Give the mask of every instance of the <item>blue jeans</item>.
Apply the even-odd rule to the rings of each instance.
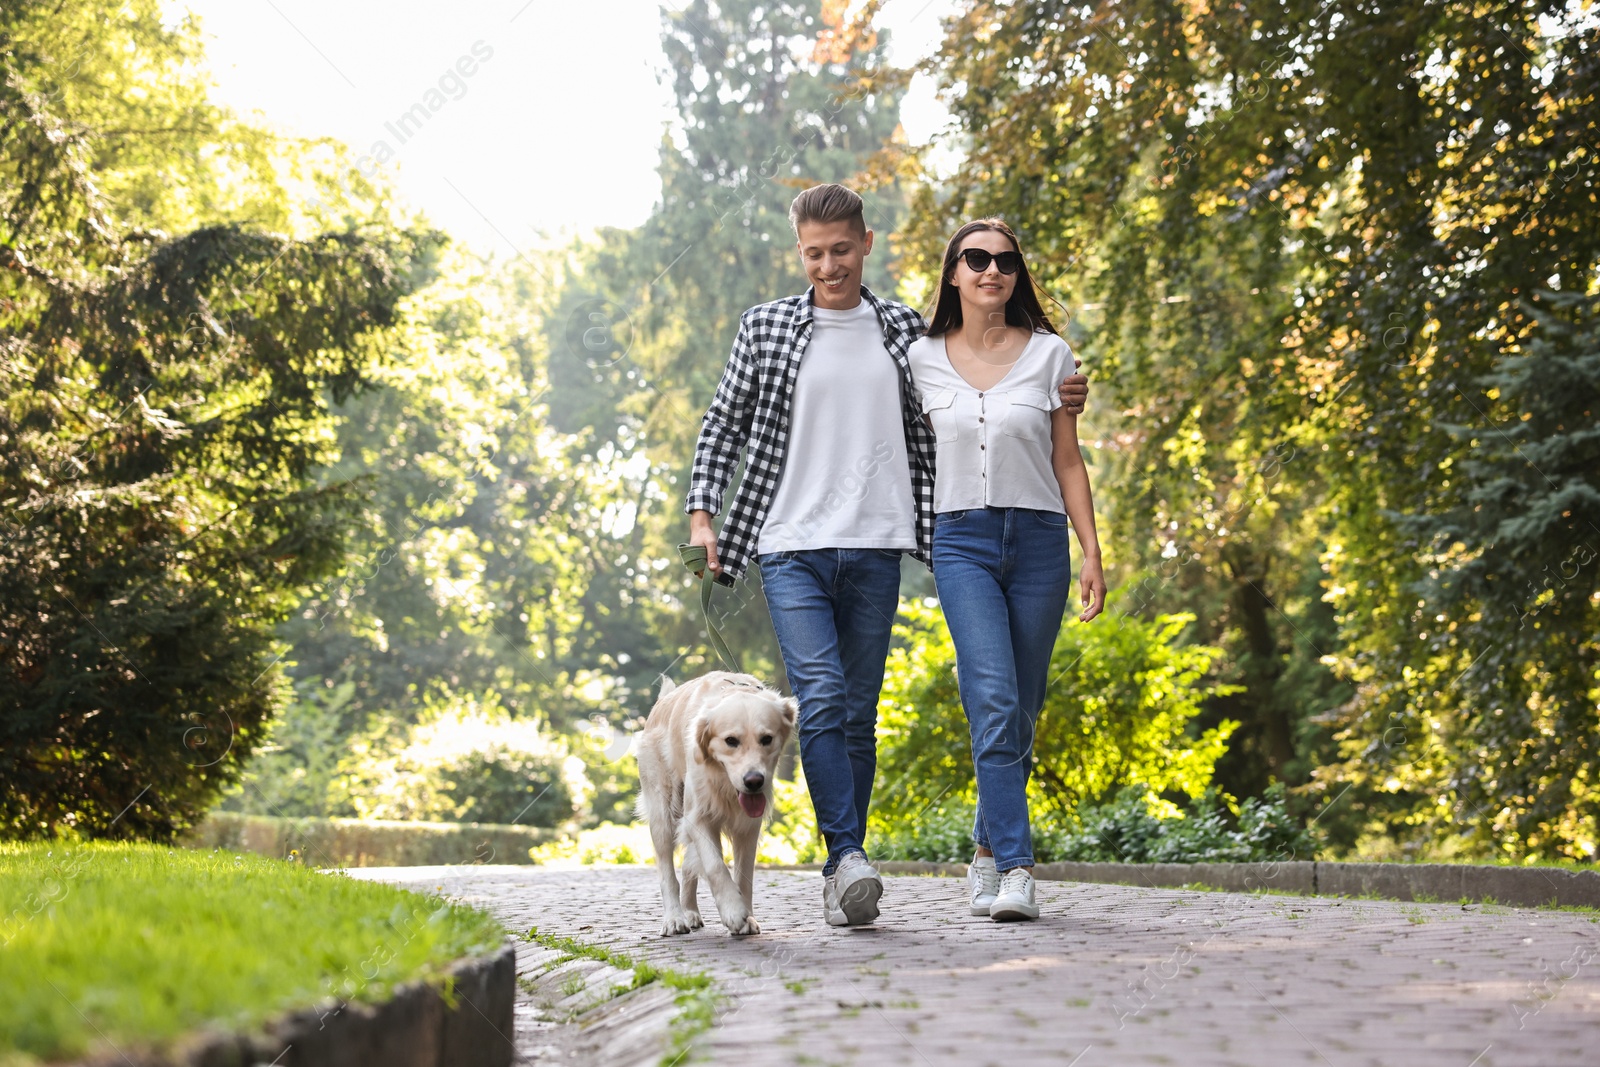
[[[799,703],[798,730],[801,760],[817,820],[829,852],[823,873],[831,873],[845,851],[862,851],[875,770],[877,707],[899,594],[901,552],[875,549],[821,549],[763,554],[758,559],[766,597],[789,683]]]
[[[958,690],[968,719],[979,797],[973,837],[978,845],[993,851],[998,872],[1033,864],[1026,791],[1031,769],[1034,731],[1049,681],[1050,660],[1066,605],[1071,578],[1066,516],[1028,509],[991,507],[937,514],[932,556],[936,589],[956,650]]]

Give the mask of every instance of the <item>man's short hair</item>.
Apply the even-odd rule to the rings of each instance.
[[[812,187],[799,194],[792,202],[789,214],[791,223],[797,235],[801,224],[811,222],[826,224],[844,221],[852,222],[857,230],[864,235],[866,231],[863,212],[863,200],[857,193],[840,184],[830,183]]]

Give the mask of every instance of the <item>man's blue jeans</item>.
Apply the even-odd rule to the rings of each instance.
[[[936,587],[956,651],[958,688],[968,718],[979,798],[973,836],[978,845],[993,851],[999,872],[1033,864],[1026,791],[1031,769],[1035,726],[1048,687],[1051,656],[1063,616],[1071,581],[1068,530],[1065,515],[1028,509],[993,507],[937,514],[932,554]]]
[[[877,707],[899,594],[901,552],[875,549],[822,549],[764,554],[758,557],[765,593],[789,683],[799,703],[798,732],[802,764],[818,824],[829,851],[824,873],[831,873],[844,851],[862,850],[875,770]]]

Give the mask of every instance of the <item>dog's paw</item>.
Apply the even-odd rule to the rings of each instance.
[[[683,917],[690,930],[699,929],[704,926],[704,922],[698,910],[686,910]]]
[[[690,913],[690,916],[678,915],[668,916],[665,920],[662,927],[662,936],[670,936],[686,934],[703,925],[697,913]]]
[[[744,906],[719,915],[723,923],[732,935],[741,936],[760,933],[759,925],[751,913]]]

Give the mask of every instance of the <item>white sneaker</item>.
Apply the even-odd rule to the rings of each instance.
[[[823,909],[825,922],[830,925],[837,926],[847,925],[847,920],[842,910],[838,907],[836,884],[836,874],[828,874],[824,876],[823,895]]]
[[[1005,872],[1000,879],[998,893],[987,911],[993,921],[1029,920],[1038,918],[1040,912],[1035,900],[1034,879],[1027,868],[1019,867]]]
[[[988,916],[999,889],[1000,881],[993,856],[975,857],[969,865],[967,876],[970,900],[970,914],[976,916]]]
[[[877,871],[872,867],[863,853],[852,851],[844,855],[832,874],[824,879],[824,918],[830,925],[841,926],[861,925],[873,922],[879,915],[878,903],[883,891],[883,883]]]

